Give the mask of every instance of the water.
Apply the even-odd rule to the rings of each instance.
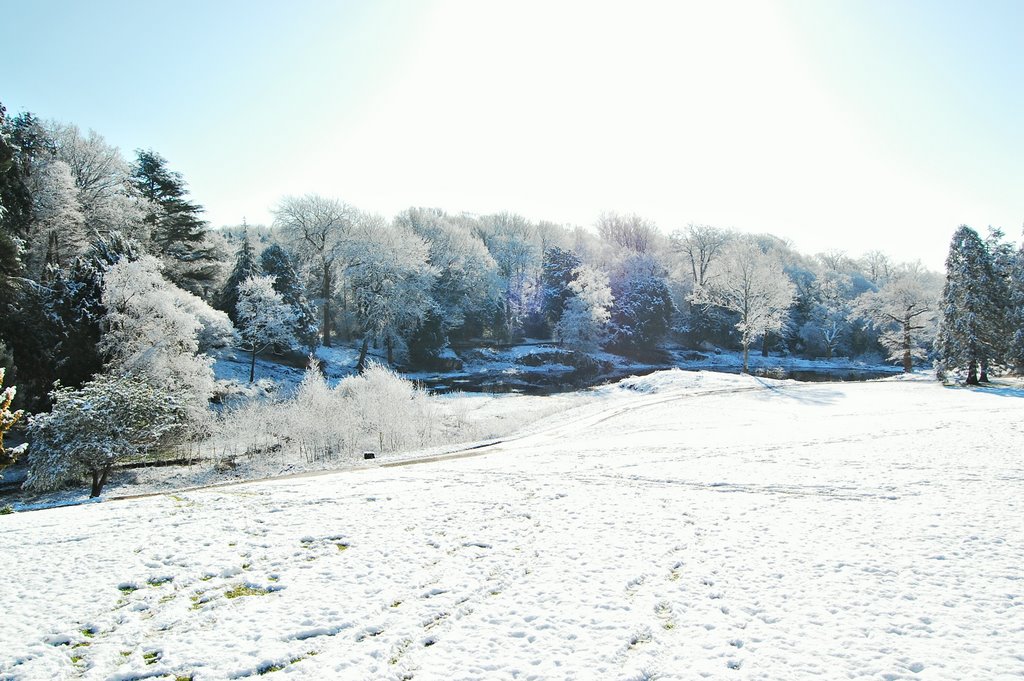
[[[628,376],[641,376],[673,367],[661,366],[619,370],[594,376],[582,376],[571,373],[523,372],[512,375],[497,372],[491,373],[452,375],[438,375],[417,381],[431,393],[440,394],[454,392],[511,393],[534,395],[549,395],[612,383]],[[842,382],[874,380],[899,374],[901,370],[895,367],[891,369],[841,369],[833,368],[811,369],[790,369],[780,368],[754,368],[750,374],[760,377],[778,379],[790,379],[803,382]],[[701,370],[735,374],[741,374],[740,367],[706,365],[680,367],[686,370],[697,371]]]

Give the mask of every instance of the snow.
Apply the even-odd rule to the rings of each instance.
[[[280,674],[297,679],[713,679],[846,678],[912,679],[1019,678],[1024,672],[1022,469],[1018,455],[1024,448],[1018,388],[950,389],[920,378],[859,383],[811,384],[674,369],[600,388],[515,437],[457,455],[420,462],[389,457],[351,471],[0,516],[0,549],[9,578],[0,593],[0,679],[189,677],[199,680]],[[514,411],[518,402],[545,398],[472,396],[482,405]]]

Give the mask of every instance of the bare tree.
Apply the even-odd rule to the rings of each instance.
[[[285,197],[274,211],[274,226],[280,230],[283,237],[298,254],[308,260],[316,272],[323,313],[322,333],[324,346],[331,347],[331,303],[335,290],[340,267],[358,214],[354,208],[337,200],[311,194],[300,197]]]
[[[861,260],[870,280],[877,285],[881,285],[885,283],[892,274],[893,266],[892,262],[888,255],[881,251],[877,250],[873,250],[864,254]]]
[[[691,223],[683,230],[678,230],[673,233],[670,238],[673,250],[686,256],[690,262],[692,275],[695,288],[704,287],[707,282],[711,264],[720,253],[731,237],[730,232],[708,225],[696,225]]]
[[[98,211],[101,205],[110,201],[113,197],[125,194],[130,171],[129,166],[118,148],[108,143],[101,135],[91,130],[84,136],[77,126],[50,121],[46,129],[53,139],[57,158],[68,165],[79,193],[78,199],[87,217]]]
[[[653,250],[657,242],[659,234],[657,228],[653,222],[636,214],[621,215],[617,213],[611,212],[601,214],[596,224],[597,231],[603,240],[608,243],[641,254],[648,253]]]
[[[479,233],[498,267],[498,272],[505,286],[504,317],[507,333],[511,336],[514,330],[522,321],[525,309],[529,307],[530,291],[536,288],[542,257],[541,245],[536,226],[521,216],[505,212],[480,218]]]
[[[920,263],[906,265],[894,272],[888,282],[878,292],[868,292],[858,297],[854,303],[854,312],[867,320],[867,324],[881,331],[880,343],[890,352],[889,359],[902,361],[904,373],[911,373],[914,359],[922,359],[928,355],[924,346],[935,334],[942,282],[938,274],[924,270]]]
[[[738,314],[740,319],[735,326],[740,333],[743,352],[743,372],[748,373],[748,357],[750,344],[768,332],[776,332],[783,328],[788,318],[789,310],[795,299],[795,287],[784,271],[781,263],[773,252],[765,253],[750,239],[733,241],[722,254],[720,271],[707,282],[706,286],[696,289],[690,299],[695,303],[720,307]]]
[[[845,251],[834,249],[816,254],[817,259],[826,270],[837,272],[845,272],[850,264],[850,260]]]

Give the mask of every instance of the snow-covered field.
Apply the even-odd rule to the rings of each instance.
[[[787,679],[810,678],[1006,679],[1024,676],[1024,432],[1020,415],[1024,392],[1012,389],[949,389],[924,380],[812,385],[709,373],[669,371],[603,388],[581,406],[542,422],[527,435],[455,458],[0,516],[0,550],[5,577],[0,596],[0,679],[240,678],[261,675],[316,679]]]

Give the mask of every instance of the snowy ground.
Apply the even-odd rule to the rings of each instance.
[[[923,380],[816,385],[670,370],[603,389],[588,403],[538,425],[531,434],[459,458],[0,516],[0,550],[7,579],[0,593],[0,679],[242,678],[263,674],[312,679],[790,679],[809,678],[1006,679],[1024,676],[1024,555],[1022,391],[947,389]]]

